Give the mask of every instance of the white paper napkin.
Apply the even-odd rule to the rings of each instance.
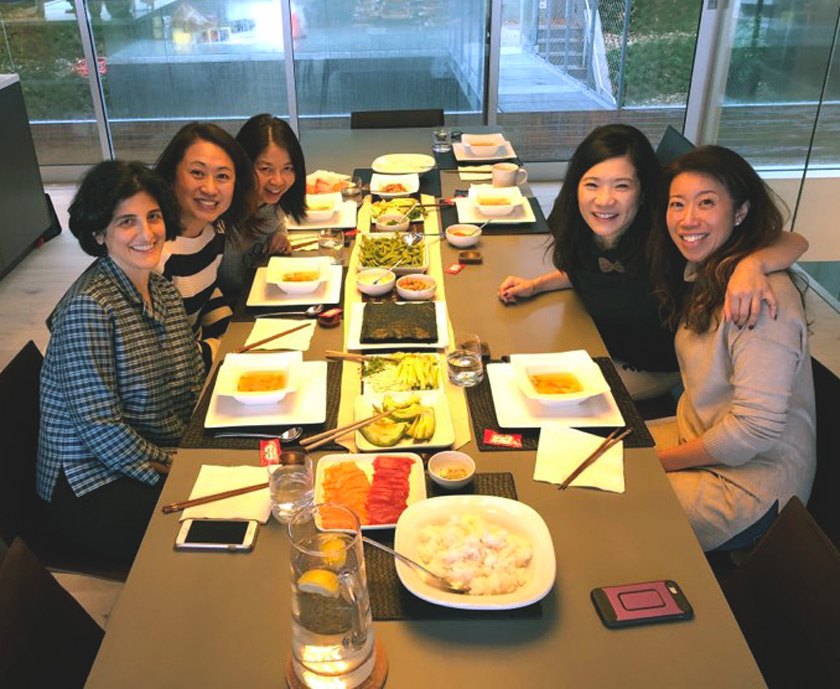
[[[269,490],[266,484],[266,488],[241,495],[189,508],[181,512],[180,521],[187,519],[254,519],[265,525],[270,515],[270,499]],[[202,465],[198,476],[189,497],[191,499],[255,484],[269,481],[265,467]]]
[[[475,181],[492,179],[492,165],[478,165],[474,166],[459,166],[458,168],[459,176],[462,181]]]
[[[603,442],[604,438],[553,423],[542,425],[533,476],[534,480],[560,484]],[[625,489],[623,457],[623,442],[619,442],[602,455],[571,483],[571,487],[589,487],[611,492],[623,493]]]
[[[259,351],[263,349],[275,349],[279,348],[292,350],[307,351],[310,347],[311,341],[315,330],[314,321],[302,321],[298,319],[268,318],[257,318],[251,331],[245,343],[246,346],[288,329],[307,323],[312,323],[311,326],[266,343],[252,351]]]

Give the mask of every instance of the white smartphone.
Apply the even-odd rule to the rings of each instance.
[[[183,522],[175,542],[175,548],[179,550],[219,550],[235,552],[249,551],[253,549],[259,523],[255,520],[234,520],[188,519]]]

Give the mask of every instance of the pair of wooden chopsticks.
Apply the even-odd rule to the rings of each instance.
[[[308,322],[262,339],[254,343],[238,348],[233,351],[236,353],[242,353],[247,352],[260,346],[284,336],[313,325],[313,322]]]
[[[619,429],[616,429],[606,437],[602,443],[559,485],[559,490],[565,490],[580,474],[613,446],[629,435],[633,429],[628,429],[619,435]]]
[[[399,359],[386,355],[367,355],[331,350],[327,350],[324,355],[328,359],[354,361],[352,362],[362,363],[375,360],[376,359],[383,359],[395,361]]]
[[[268,481],[261,483],[208,495],[201,497],[180,502],[171,503],[163,506],[160,511],[167,514],[171,513],[181,511],[187,508],[241,495],[261,489],[269,486]]]
[[[386,416],[391,412],[384,411],[377,414],[359,421],[329,430],[309,437],[301,441],[300,445],[308,451],[312,450],[347,434],[357,430]]]

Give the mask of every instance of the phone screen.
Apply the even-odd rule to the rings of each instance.
[[[238,544],[242,544],[249,525],[248,521],[197,520],[192,522],[191,526],[185,538],[185,543]]]

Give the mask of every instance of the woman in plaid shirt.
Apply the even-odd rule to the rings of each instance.
[[[165,181],[137,162],[106,161],[95,166],[85,177],[70,207],[70,229],[86,253],[98,257],[65,294],[47,322],[52,332],[41,373],[41,419],[37,471],[37,491],[48,502],[47,517],[57,535],[80,550],[121,563],[131,563],[139,545],[172,459],[168,448],[175,447],[191,415],[205,373],[180,294],[168,280],[152,271],[159,261],[164,241],[178,230],[178,207]]]

